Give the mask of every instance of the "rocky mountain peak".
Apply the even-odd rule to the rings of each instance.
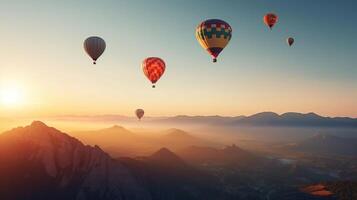
[[[85,145],[78,140],[66,134],[39,121],[34,121],[31,125],[14,129],[3,134],[0,138],[0,163],[9,164],[10,166],[14,163],[20,163],[18,174],[25,172],[26,174],[41,173],[41,177],[48,177],[47,179],[52,181],[56,188],[71,188],[73,184],[76,185],[77,199],[91,199],[86,191],[91,191],[91,193],[100,195],[111,196],[115,199],[149,199],[149,194],[136,181],[135,177],[132,176],[127,168],[119,162],[114,160],[106,153],[98,147],[93,147]],[[6,172],[0,170],[0,177],[6,175]],[[36,166],[29,169],[28,166]],[[3,165],[2,167],[12,169]],[[102,199],[99,195],[97,199]],[[21,179],[16,181],[23,181]]]

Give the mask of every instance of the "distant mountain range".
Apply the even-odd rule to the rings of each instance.
[[[357,128],[357,118],[341,117],[325,117],[312,113],[305,113],[307,114],[292,112],[288,112],[280,115],[273,112],[262,112],[249,116],[239,116],[231,117],[214,115],[216,116],[196,116],[180,115],[172,117],[144,117],[141,123],[150,123],[177,124],[175,123],[184,124],[198,124],[211,125],[234,126],[281,126],[290,127],[288,126],[297,127],[346,127]],[[118,115],[110,115],[88,116],[78,116],[74,115],[72,116],[64,116],[52,118],[56,120],[75,121],[87,121],[110,122],[137,122],[137,118]]]
[[[353,118],[343,117],[323,117],[318,115],[314,113],[308,113],[306,114],[290,112],[279,115],[279,114],[272,112],[264,112],[248,116],[227,117],[217,116],[180,116],[172,117],[164,119],[156,120],[164,123],[194,123],[211,125],[240,126],[279,126],[290,127],[288,126],[297,127],[346,127],[357,128],[357,119]]]

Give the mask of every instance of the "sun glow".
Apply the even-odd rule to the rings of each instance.
[[[11,88],[4,88],[0,90],[0,100],[2,105],[7,106],[17,106],[21,104],[22,104],[23,96],[23,95],[20,89],[18,88],[13,88],[9,87]]]

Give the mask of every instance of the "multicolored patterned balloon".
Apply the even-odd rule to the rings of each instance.
[[[226,22],[222,20],[218,19],[210,19],[205,21],[204,21],[197,26],[196,31],[196,37],[201,46],[208,51],[208,52],[213,58],[213,62],[217,62],[217,58],[220,53],[226,46],[229,42],[232,36],[232,29],[230,25]]]
[[[269,14],[266,14],[263,18],[264,23],[271,29],[272,29],[272,27],[276,24],[278,20],[278,16],[276,14],[272,13],[267,13]]]
[[[165,71],[166,65],[165,67],[165,63],[161,58],[155,57],[147,57],[142,63],[142,68],[145,75],[151,82],[153,84],[152,87],[155,88],[155,83],[158,81]]]

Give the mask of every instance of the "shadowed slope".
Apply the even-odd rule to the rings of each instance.
[[[43,122],[35,121],[29,126],[16,128],[1,135],[0,136],[0,199],[78,199],[82,200],[101,199],[151,199],[146,190],[139,185],[133,176],[129,173],[128,169],[119,162],[112,160],[107,154],[97,147],[86,146],[76,139],[53,128],[46,126]]]

